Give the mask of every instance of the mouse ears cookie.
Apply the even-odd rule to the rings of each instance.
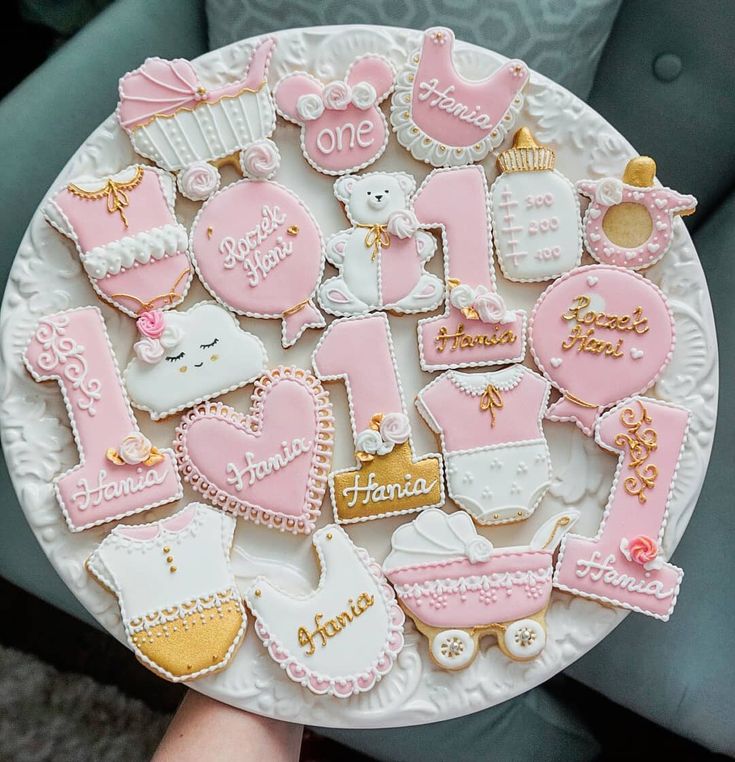
[[[591,199],[583,220],[584,240],[587,250],[600,263],[620,266],[635,270],[646,268],[660,260],[669,249],[672,243],[674,217],[692,214],[698,202],[692,195],[685,195],[666,187],[654,184],[656,165],[652,157],[640,156],[629,161],[621,179],[609,177],[598,180],[583,180],[576,183],[579,193]]]
[[[371,164],[381,156],[387,144],[389,133],[387,122],[379,106],[392,90],[395,73],[390,63],[380,55],[368,55],[356,59],[350,66],[343,80],[337,80],[324,84],[306,72],[295,72],[287,75],[277,83],[274,93],[278,114],[301,127],[301,145],[305,158],[317,170],[329,175],[338,175],[359,170]]]
[[[522,91],[529,79],[529,68],[520,60],[510,60],[484,79],[469,80],[458,74],[453,60],[454,34],[451,29],[436,27],[424,31],[420,49],[412,52],[397,79],[391,107],[391,122],[399,143],[417,159],[437,167],[461,166],[482,160],[492,149],[500,144],[513,125],[523,102]]]

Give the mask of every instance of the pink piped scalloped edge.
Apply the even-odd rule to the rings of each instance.
[[[319,583],[314,593],[320,590],[324,582],[325,568],[323,553],[316,541],[325,532],[341,532],[356,551],[357,557],[376,582],[389,615],[390,625],[385,644],[379,655],[368,670],[358,675],[349,675],[341,679],[329,677],[309,669],[287,651],[275,636],[271,635],[267,624],[250,608],[246,592],[245,599],[255,620],[254,629],[271,656],[281,667],[289,678],[319,695],[331,695],[337,698],[348,698],[353,695],[371,690],[392,668],[404,644],[404,629],[405,615],[396,600],[395,594],[382,572],[380,565],[362,548],[355,545],[340,525],[332,524],[321,528],[313,539],[321,570]]]
[[[210,402],[199,405],[184,415],[175,433],[174,450],[181,475],[186,483],[217,507],[232,514],[268,527],[299,534],[311,534],[321,511],[334,444],[334,420],[328,394],[317,378],[307,371],[292,367],[278,366],[262,375],[255,383],[249,413],[243,413],[220,402]],[[327,436],[315,447],[306,488],[303,513],[296,517],[239,500],[208,481],[191,460],[184,440],[189,424],[199,418],[211,416],[226,418],[250,431],[259,431],[263,425],[263,405],[272,382],[282,378],[287,378],[300,381],[309,387],[313,394],[316,405],[315,412],[317,419],[331,425],[318,431]],[[316,458],[317,454],[326,457],[328,461],[325,465],[318,465]]]

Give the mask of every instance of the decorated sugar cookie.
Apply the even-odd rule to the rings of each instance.
[[[317,376],[324,380],[343,380],[347,390],[357,466],[334,471],[328,476],[335,521],[344,524],[409,513],[444,504],[444,492],[441,455],[433,453],[416,457],[411,438],[411,429],[398,376],[388,320],[384,314],[335,320],[324,333],[313,355],[312,362]]]
[[[402,314],[431,311],[441,304],[444,294],[441,280],[425,270],[425,265],[436,251],[436,240],[427,232],[418,229],[418,223],[410,209],[410,198],[415,190],[415,179],[404,172],[377,172],[339,178],[335,184],[335,195],[345,206],[345,211],[353,227],[332,236],[327,243],[327,260],[339,270],[339,276],[327,279],[319,288],[319,301],[324,310],[334,315],[355,315],[382,309]]]
[[[192,503],[172,516],[152,523],[135,525],[121,524],[113,528],[86,562],[86,568],[99,583],[118,598],[126,639],[140,661],[158,675],[174,682],[193,680],[226,668],[239,647],[247,627],[246,615],[229,561],[236,520],[198,503]]]
[[[242,77],[238,81],[210,86],[205,84],[189,61],[182,59],[167,60],[150,57],[137,69],[124,75],[119,82],[118,120],[129,136],[136,152],[152,160],[161,167],[177,174],[179,187],[183,195],[194,201],[203,201],[219,188],[220,178],[218,167],[228,162],[247,174],[248,167],[259,166],[258,177],[270,174],[262,168],[264,150],[272,155],[276,148],[268,139],[275,127],[275,111],[267,81],[268,68],[276,40],[266,37],[253,50]]]
[[[522,361],[525,355],[526,337],[526,312],[509,308],[496,289],[493,261],[492,240],[487,183],[483,167],[470,166],[435,170],[428,175],[417,192],[413,204],[415,214],[421,225],[441,229],[444,252],[445,278],[448,303],[444,315],[420,320],[417,328],[421,369],[431,371],[455,368],[480,367]]]
[[[480,638],[488,634],[495,634],[501,651],[512,660],[525,661],[538,657],[546,645],[546,616],[552,589],[553,553],[560,540],[578,519],[580,513],[571,510],[555,515],[538,529],[528,546],[495,548],[487,538],[478,534],[469,516],[461,511],[449,515],[440,509],[423,511],[412,523],[400,526],[394,533],[391,541],[392,549],[383,565],[383,571],[394,587],[400,604],[413,620],[418,630],[428,639],[431,658],[440,668],[458,670],[468,667],[477,656]]]
[[[117,365],[102,316],[98,308],[89,305],[41,318],[22,356],[35,381],[54,380],[60,385],[81,462],[54,479],[54,489],[69,529],[74,532],[126,517],[179,499],[183,494],[171,449],[159,450],[141,433],[124,390]]]
[[[662,258],[672,244],[674,217],[692,214],[698,204],[694,196],[681,194],[668,188],[654,185],[656,165],[651,157],[640,156],[628,161],[622,180],[610,177],[599,180],[582,180],[577,183],[577,188],[581,194],[592,199],[583,217],[585,247],[597,261],[636,270],[648,267]]]
[[[287,676],[314,693],[343,698],[371,690],[391,669],[404,644],[403,629],[405,617],[379,567],[365,550],[354,545],[338,525],[327,525],[314,534],[313,541],[321,570],[319,584],[311,594],[297,596],[281,590],[260,576],[245,593],[245,600],[255,618],[255,631],[274,660],[284,669]]]
[[[246,415],[220,403],[206,403],[199,405],[183,417],[176,433],[175,450],[181,473],[190,486],[222,510],[267,526],[294,533],[310,533],[320,512],[332,456],[334,426],[328,394],[311,374],[301,369],[279,367],[264,374],[255,384],[250,411]]]
[[[174,212],[175,184],[170,174],[156,168],[142,165],[132,165],[111,176],[77,178],[53,195],[43,209],[44,216],[51,225],[74,242],[86,274],[99,296],[131,317],[151,309],[169,309],[182,301],[188,290],[193,275],[188,256],[188,238],[186,230],[177,220]]]
[[[515,365],[501,370],[482,373],[451,371],[444,373],[419,392],[416,401],[417,408],[432,430],[439,436],[445,463],[449,496],[459,506],[468,512],[479,525],[498,524],[523,520],[532,514],[549,488],[551,476],[549,449],[540,423],[546,410],[550,389],[548,381],[524,366]]]
[[[241,329],[236,319],[218,303],[200,302],[186,312],[173,311],[165,313],[158,311],[145,313],[136,320],[140,338],[134,345],[135,356],[124,371],[124,382],[133,405],[150,413],[152,419],[157,420],[250,383],[264,372],[267,362],[265,347],[259,338]]]
[[[224,188],[205,203],[193,223],[190,236],[191,254],[199,276],[205,286],[216,299],[242,316],[282,320],[282,345],[291,347],[307,328],[323,328],[325,320],[312,301],[324,268],[324,247],[320,228],[309,210],[297,196],[280,184],[266,180],[242,180]]]
[[[370,165],[382,155],[388,142],[389,128],[379,105],[393,89],[395,73],[390,63],[380,55],[366,55],[355,60],[350,66],[343,81],[337,80],[324,84],[306,72],[293,72],[281,79],[275,88],[274,95],[278,111],[284,118],[301,126],[301,145],[305,158],[318,171],[332,176],[360,170]]]
[[[582,253],[582,240],[579,199],[575,188],[567,178],[555,169],[556,156],[554,151],[536,143],[528,129],[524,127],[515,134],[512,148],[500,153],[498,163],[501,173],[492,185],[491,194],[494,239],[501,271],[510,281],[533,282],[553,279],[579,265]]]
[[[549,286],[539,298],[533,310],[529,332],[531,350],[536,364],[563,396],[546,411],[546,418],[555,421],[572,421],[588,436],[592,435],[595,423],[604,408],[615,404],[629,395],[643,392],[652,386],[671,359],[675,338],[673,315],[664,294],[652,283],[636,273],[613,266],[592,265],[575,269]]]
[[[595,438],[600,446],[619,457],[611,491],[598,533],[593,539],[571,534],[566,537],[561,548],[554,580],[555,587],[572,593],[642,613],[666,621],[674,609],[684,571],[665,560],[662,544],[670,502],[687,436],[690,412],[680,407],[660,400],[637,396],[626,400],[601,416],[596,425]]]
[[[436,27],[424,31],[421,48],[411,53],[405,66],[398,76],[391,106],[391,121],[399,143],[410,151],[415,158],[437,167],[461,166],[482,160],[492,149],[500,144],[513,125],[523,102],[522,91],[529,78],[529,70],[521,60],[510,60],[483,80],[467,80],[457,72],[453,61],[454,35],[451,29]]]

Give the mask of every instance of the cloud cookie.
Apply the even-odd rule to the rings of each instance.
[[[148,412],[155,421],[197,404],[246,385],[262,374],[267,362],[265,347],[259,338],[241,329],[235,318],[219,305],[205,301],[187,311],[163,313],[159,311],[145,313],[136,321],[141,338],[134,346],[136,356],[125,369],[124,382],[133,406]]]

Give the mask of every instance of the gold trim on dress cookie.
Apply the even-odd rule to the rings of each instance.
[[[106,197],[107,203],[107,210],[109,214],[119,213],[122,221],[127,229],[128,223],[124,210],[129,204],[129,199],[127,192],[135,188],[142,181],[144,168],[141,166],[137,166],[133,179],[126,181],[116,181],[108,178],[104,186],[96,191],[88,191],[71,182],[66,188],[69,192],[78,197],[89,200],[98,200]]]
[[[176,289],[184,278],[190,273],[191,268],[187,266],[176,279],[171,289],[169,292],[155,296],[146,303],[134,295],[125,293],[117,293],[110,295],[110,299],[126,298],[136,302],[140,305],[137,314],[139,315],[145,312],[156,309],[156,302],[161,299],[170,306],[174,304],[174,299],[180,299],[181,295],[176,292]]]

